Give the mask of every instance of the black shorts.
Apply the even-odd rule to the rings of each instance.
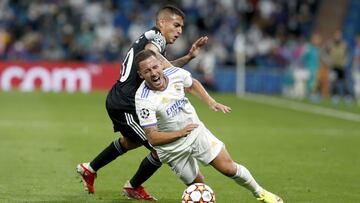
[[[107,106],[106,107],[107,111],[110,118],[112,120],[114,132],[120,132],[123,136],[128,138],[132,141],[137,142],[142,144],[147,148],[151,150],[153,150],[153,148],[149,143],[147,139],[144,131],[140,125],[139,120],[137,116],[135,111],[124,111],[112,109]]]

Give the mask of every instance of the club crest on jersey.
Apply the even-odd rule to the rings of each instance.
[[[163,97],[162,99],[162,103],[165,104],[169,102],[169,99],[167,97]]]
[[[182,89],[181,85],[177,84],[174,84],[174,89],[178,92],[180,92]]]
[[[141,118],[146,119],[148,118],[150,114],[148,109],[143,108],[140,110],[140,114]]]

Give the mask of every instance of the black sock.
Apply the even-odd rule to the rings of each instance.
[[[155,173],[155,171],[161,167],[161,162],[157,159],[153,157],[151,153],[146,157],[144,158],[139,167],[136,173],[130,181],[130,185],[131,183],[132,187],[136,188],[138,187],[148,179]]]
[[[91,168],[95,171],[99,170],[101,168],[109,163],[115,159],[119,156],[127,152],[124,150],[120,143],[120,139],[116,139],[107,147],[91,162],[90,163]]]

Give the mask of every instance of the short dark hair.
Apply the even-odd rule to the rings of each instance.
[[[164,12],[169,12],[173,14],[175,14],[181,17],[182,17],[183,20],[185,20],[185,16],[184,12],[180,10],[180,9],[173,5],[167,5],[163,7],[157,12],[156,16],[156,20],[158,20],[160,14]]]
[[[139,63],[143,61],[152,56],[155,56],[153,57],[157,58],[157,56],[155,52],[149,49],[145,49],[136,54],[134,61],[134,65],[139,69]]]

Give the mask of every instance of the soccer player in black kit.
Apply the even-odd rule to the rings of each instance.
[[[137,89],[142,81],[137,72],[137,67],[134,66],[133,61],[136,54],[144,49],[150,49],[157,53],[164,63],[168,64],[168,68],[170,63],[174,66],[181,67],[197,56],[201,47],[207,43],[208,37],[202,37],[192,44],[188,54],[174,61],[169,62],[164,56],[166,44],[173,44],[182,33],[185,16],[183,12],[174,6],[169,5],[162,8],[156,13],[156,26],[141,35],[132,45],[127,53],[122,65],[120,78],[112,87],[108,94],[106,101],[106,108],[109,116],[113,123],[114,131],[122,133],[123,137],[116,139],[89,163],[81,163],[77,165],[77,171],[81,176],[86,190],[90,193],[94,193],[94,181],[96,177],[96,172],[101,168],[128,151],[143,145],[151,151],[149,155],[143,159],[135,175],[123,186],[123,192],[128,198],[142,200],[157,200],[145,191],[142,185],[161,165],[161,163],[157,156],[156,152],[148,142],[144,132],[139,123],[135,109],[134,97]]]

